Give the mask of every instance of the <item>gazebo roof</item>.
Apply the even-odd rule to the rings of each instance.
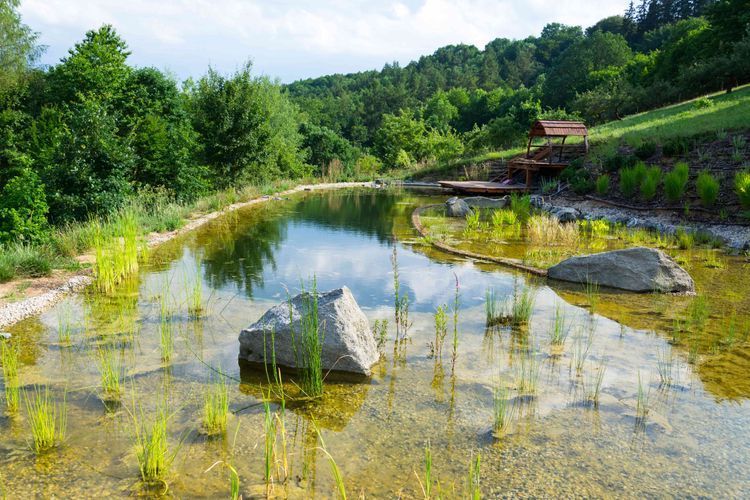
[[[588,134],[586,127],[583,122],[565,121],[539,120],[533,124],[529,133],[529,137],[553,137],[576,136],[587,136]]]

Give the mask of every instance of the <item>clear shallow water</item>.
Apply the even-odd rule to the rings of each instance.
[[[29,449],[25,411],[14,417],[0,416],[0,472],[8,497],[130,495],[141,492],[133,449],[131,412],[141,411],[148,418],[164,400],[169,403],[171,444],[180,448],[169,480],[169,494],[180,497],[219,497],[229,495],[227,469],[206,470],[219,459],[229,461],[237,470],[245,498],[263,492],[263,408],[259,405],[266,375],[237,365],[237,333],[314,274],[321,290],[348,285],[370,320],[390,319],[390,337],[372,379],[364,383],[330,380],[322,400],[311,404],[287,402],[288,480],[278,493],[292,497],[334,497],[333,481],[325,455],[317,446],[316,425],[341,469],[350,497],[364,491],[369,497],[422,496],[415,470],[422,476],[425,443],[431,442],[434,476],[447,496],[462,496],[470,457],[481,453],[483,495],[584,496],[746,496],[750,492],[747,381],[750,348],[741,335],[728,347],[713,349],[729,311],[735,311],[739,325],[747,318],[746,272],[741,266],[709,272],[691,268],[700,290],[717,297],[704,329],[694,335],[705,340],[693,365],[687,345],[670,345],[672,316],[688,307],[692,299],[603,293],[595,314],[580,306],[585,302],[581,289],[547,284],[501,268],[454,259],[419,244],[408,222],[413,207],[437,200],[399,192],[341,191],[309,194],[231,214],[156,251],[140,275],[111,298],[92,293],[74,297],[54,309],[11,329],[22,350],[21,383],[50,385],[57,399],[67,392],[69,434],[63,447],[38,458]],[[536,289],[535,307],[528,330],[485,329],[484,296],[491,285],[501,298],[526,285]],[[229,430],[225,439],[207,439],[200,431],[203,397],[211,372],[208,366],[221,367],[231,377]],[[460,283],[459,341],[455,368],[451,371],[450,344],[445,346],[442,365],[430,357],[435,306],[453,301],[455,273]],[[103,343],[119,347],[128,380],[122,406],[107,408],[101,401],[95,348]],[[409,342],[396,350],[393,341],[393,286],[390,259],[394,240],[398,250],[401,281],[411,300]],[[176,355],[169,367],[160,362],[158,296],[167,291],[178,311]],[[506,386],[517,407],[510,432],[498,440],[491,436],[493,389]],[[202,278],[209,315],[198,322],[187,319],[183,281],[198,269]],[[538,394],[516,398],[516,376],[527,348],[540,365]],[[549,346],[549,332],[558,303],[573,327],[561,354]],[[602,358],[606,366],[599,408],[584,403],[584,385],[594,377]],[[639,376],[650,388],[650,412],[643,426],[634,417]],[[660,388],[657,364],[664,352],[673,352],[673,385]],[[68,347],[58,344],[59,317],[73,317],[73,345]],[[576,350],[591,333],[592,342],[580,377],[571,365]]]

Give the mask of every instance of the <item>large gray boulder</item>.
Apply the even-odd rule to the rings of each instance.
[[[333,370],[366,375],[371,375],[371,367],[380,359],[373,334],[367,319],[347,287],[343,287],[324,293],[318,293],[318,314],[320,331],[323,337],[321,362],[324,370]],[[306,292],[291,299],[291,323],[289,302],[284,302],[270,309],[256,322],[241,332],[239,337],[240,349],[239,358],[254,363],[266,363],[266,354],[270,365],[272,351],[274,351],[276,364],[283,367],[297,368],[294,341],[300,342],[301,323],[302,313],[306,310],[305,303],[309,296]],[[272,347],[271,332],[273,332],[273,349]],[[264,337],[266,343],[264,355]]]
[[[493,198],[481,196],[471,197],[463,198],[463,201],[472,208],[489,209],[500,209],[504,208],[509,204],[509,200],[507,196],[499,198]]]
[[[457,197],[452,197],[445,202],[446,210],[446,215],[450,217],[459,217],[464,218],[472,212],[470,206],[463,200]]]
[[[669,256],[660,250],[642,247],[571,257],[548,269],[548,276],[553,279],[581,283],[594,283],[603,286],[637,292],[664,292],[691,293],[695,291],[694,282],[690,275]]]

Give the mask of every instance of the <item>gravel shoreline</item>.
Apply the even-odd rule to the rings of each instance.
[[[78,292],[84,289],[93,282],[93,277],[87,274],[79,274],[71,277],[63,284],[45,293],[0,307],[0,328],[5,328],[25,319],[38,314],[49,308],[69,294]],[[148,247],[154,247],[195,229],[227,213],[252,205],[262,203],[299,192],[360,187],[375,187],[375,183],[367,182],[347,182],[343,183],[330,183],[307,185],[301,185],[285,191],[230,205],[222,209],[188,221],[185,225],[174,231],[163,233],[154,233],[148,236]]]

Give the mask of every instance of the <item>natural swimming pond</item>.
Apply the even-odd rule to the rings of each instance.
[[[702,252],[676,251],[695,279],[699,296],[639,295],[601,291],[594,297],[582,287],[548,282],[496,266],[462,260],[434,250],[417,236],[409,221],[414,207],[444,200],[405,191],[347,190],[305,194],[233,212],[154,251],[139,273],[110,295],[88,292],[68,299],[42,315],[10,328],[20,352],[18,378],[30,396],[35,385],[48,385],[52,399],[67,406],[67,432],[62,446],[38,456],[32,451],[28,415],[23,400],[16,416],[3,411],[0,421],[0,473],[7,497],[98,496],[165,492],[165,484],[146,490],[140,486],[134,421],[148,421],[167,407],[169,447],[177,453],[167,478],[168,494],[180,497],[229,497],[230,470],[217,462],[229,463],[236,470],[244,498],[266,495],[267,423],[262,400],[269,386],[266,373],[237,364],[239,332],[314,276],[320,291],[347,285],[371,322],[388,319],[388,336],[372,378],[364,382],[330,378],[320,400],[294,400],[295,380],[284,380],[287,399],[282,426],[278,418],[270,468],[275,487],[270,492],[279,497],[335,497],[337,491],[327,452],[335,460],[349,496],[388,497],[424,497],[426,446],[431,452],[432,493],[447,497],[466,497],[470,462],[480,456],[480,486],[483,497],[519,494],[534,496],[748,496],[750,366],[748,272],[744,258],[723,256],[723,267],[705,267]],[[230,415],[224,437],[208,437],[201,431],[206,391],[214,382],[217,368],[228,374]],[[528,324],[486,326],[488,289],[501,301],[525,293],[534,299]],[[405,341],[395,343],[393,267],[390,262],[396,245],[401,293],[408,293],[410,326]],[[102,346],[114,350],[124,376],[119,404],[101,390]],[[447,335],[441,360],[433,355],[436,307],[447,305]],[[199,276],[206,315],[195,320],[188,311],[190,283]],[[166,302],[175,343],[169,363],[163,361],[162,326]],[[459,289],[454,360],[453,309],[456,279]],[[271,401],[270,412],[280,413],[279,401]]]

